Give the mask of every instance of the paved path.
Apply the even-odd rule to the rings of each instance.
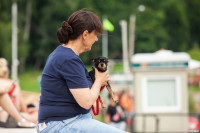
[[[0,133],[37,133],[36,129],[34,128],[0,128]]]

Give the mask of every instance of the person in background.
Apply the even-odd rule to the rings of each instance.
[[[126,124],[126,131],[132,131],[133,129],[133,125],[134,109],[134,101],[133,97],[129,91],[130,90],[125,90],[121,92],[119,99],[119,103],[123,110],[125,114]]]
[[[22,96],[22,94],[20,86],[18,84],[11,80],[9,80],[9,72],[7,60],[4,58],[0,58],[0,79],[4,79],[13,82],[12,85],[12,87],[10,91],[8,91],[8,94],[12,102],[18,111],[22,113],[20,114],[28,120],[32,122],[37,123],[37,121],[38,111],[34,110],[36,111],[29,113],[29,109],[28,109],[26,104]],[[1,107],[0,112],[0,120],[1,122],[5,122],[8,121],[9,117],[9,116],[8,112],[4,110]]]
[[[94,133],[103,133],[107,132],[112,133],[123,133],[124,131],[118,129],[106,124],[93,119],[90,113],[91,107],[95,102],[99,95],[101,87],[107,84],[109,80],[108,72],[99,72],[95,68],[95,81],[93,84],[88,72],[80,57],[79,57],[82,53],[90,50],[93,45],[98,39],[97,35],[101,33],[102,29],[102,25],[99,18],[92,12],[85,10],[80,10],[75,12],[69,17],[67,21],[63,21],[60,28],[57,31],[57,38],[60,44],[49,56],[46,62],[44,69],[42,73],[41,82],[41,94],[39,108],[39,122],[37,126],[37,131],[41,133],[52,132],[57,132],[64,133],[68,132],[73,133],[81,132]]]
[[[23,118],[17,110],[13,103],[12,102],[8,94],[8,92],[12,89],[13,85],[13,81],[8,79],[0,79],[0,104],[1,108],[9,114],[16,122],[15,128],[16,127],[25,127],[34,128],[35,126],[35,124],[31,122],[30,122]],[[7,123],[0,122],[0,126],[7,127]]]
[[[125,115],[122,109],[119,104],[116,104],[112,99],[109,93],[108,97],[109,101],[109,105],[107,111],[105,115],[105,123],[109,124],[110,125],[125,131],[126,129]]]

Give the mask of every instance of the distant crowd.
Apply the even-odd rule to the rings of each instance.
[[[132,126],[133,126],[134,107],[134,98],[132,94],[127,90],[123,90],[123,91],[116,92],[116,96],[118,97],[119,101],[118,103],[113,102],[110,95],[108,95],[109,103],[108,107],[104,115],[105,117],[104,116],[105,123],[109,124],[115,127],[125,131],[131,132],[133,128]]]

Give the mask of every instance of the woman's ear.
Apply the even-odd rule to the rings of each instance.
[[[89,33],[88,30],[85,30],[82,35],[84,40],[85,39],[86,39]]]

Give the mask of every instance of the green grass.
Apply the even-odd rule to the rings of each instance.
[[[119,73],[123,72],[123,64],[116,64],[114,67],[114,72],[121,72]]]
[[[194,97],[195,93],[199,92],[200,91],[200,87],[196,86],[188,86],[188,93],[189,107],[189,111],[190,113],[194,113],[198,111],[195,109],[195,102]]]
[[[99,110],[99,114],[97,116],[93,115],[93,114],[92,110],[91,113],[93,116],[93,118],[99,121],[104,122],[104,117],[102,108],[100,106]],[[96,107],[95,110],[96,112]]]
[[[189,91],[195,92],[199,92],[200,91],[200,87],[196,86],[190,86],[188,87]]]
[[[41,71],[37,71],[29,70],[30,71],[26,71],[25,73],[19,75],[19,83],[22,90],[34,92],[40,92],[39,80],[39,76],[40,76],[42,72]]]

